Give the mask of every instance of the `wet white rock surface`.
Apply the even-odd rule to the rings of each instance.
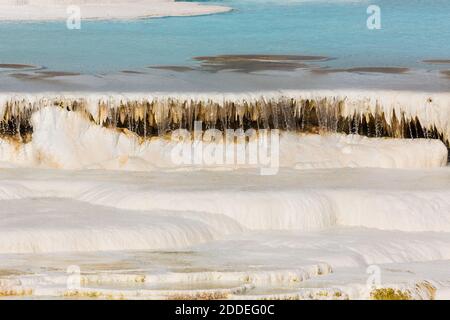
[[[381,271],[381,286],[395,288],[407,293],[410,298],[446,298],[449,284],[448,271],[450,256],[449,194],[450,174],[448,167],[429,170],[346,169],[322,170],[281,170],[277,176],[261,176],[254,170],[241,170],[230,172],[181,172],[126,173],[107,171],[75,171],[11,169],[1,171],[1,208],[0,287],[3,295],[32,297],[137,298],[258,298],[269,297],[294,298],[370,298],[371,289],[366,286],[368,265],[377,265]],[[78,265],[81,271],[81,289],[67,288],[67,266]]]

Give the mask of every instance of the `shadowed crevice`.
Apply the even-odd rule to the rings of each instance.
[[[344,72],[351,73],[370,73],[393,74],[403,74],[409,71],[409,68],[399,67],[355,67],[353,68],[334,68],[336,69],[328,68],[314,69],[310,71],[317,74],[323,74],[340,73]]]

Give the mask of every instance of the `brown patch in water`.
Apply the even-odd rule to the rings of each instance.
[[[129,70],[123,70],[120,72],[127,74],[143,74],[145,73],[137,71]]]
[[[33,73],[14,73],[9,75],[13,77],[22,80],[42,80],[56,77],[73,76],[77,76],[81,74],[77,73],[71,72],[49,71],[37,71]]]
[[[448,78],[450,79],[450,70],[444,70],[440,72],[442,73],[440,74],[442,74]]]
[[[194,60],[200,61],[217,62],[242,61],[255,61],[253,60],[262,61],[322,61],[329,60],[329,58],[324,56],[317,56],[295,55],[265,55],[249,54],[247,55],[229,55],[207,56],[202,56],[194,57]]]
[[[24,275],[25,272],[17,270],[9,269],[1,269],[0,272],[0,277],[8,277],[13,276]],[[30,274],[28,273],[27,273],[25,274]],[[0,280],[1,282],[1,278]]]
[[[330,60],[330,58],[323,56],[291,55],[245,54],[247,55],[229,55],[207,56],[202,56],[194,57],[193,59],[201,63],[199,67],[195,67],[172,65],[165,65],[149,66],[148,68],[180,72],[197,71],[216,72],[226,70],[247,73],[261,71],[268,71],[272,70],[277,71],[292,71],[301,68],[310,68],[305,62],[317,62]]]
[[[338,73],[340,72],[357,73],[373,73],[396,74],[401,74],[405,73],[409,71],[409,68],[397,67],[356,67],[354,68],[350,68],[330,69],[326,68],[320,69],[316,69],[310,70],[314,73],[321,74]]]
[[[11,76],[18,79],[31,79],[32,77],[32,75],[31,74],[19,73],[14,73],[9,75]]]
[[[32,65],[20,64],[0,64],[0,68],[11,69],[23,69],[30,68],[34,68],[37,66]]]
[[[201,62],[200,70],[212,72],[216,72],[224,70],[230,70],[247,73],[261,71],[268,71],[272,70],[277,71],[292,71],[301,68],[306,68],[310,67],[304,62],[323,61],[329,60],[329,57],[319,56],[289,55],[254,55],[230,55],[204,56],[194,57],[194,60]]]
[[[421,62],[432,64],[450,64],[450,59],[430,59],[426,60],[424,60]]]
[[[195,70],[195,69],[190,67],[184,66],[173,66],[167,65],[169,66],[150,66],[147,68],[156,69],[165,70],[179,72],[186,72]]]
[[[42,75],[46,77],[53,77],[70,76],[78,76],[81,74],[79,73],[70,72],[52,71],[38,71],[34,73],[36,73],[40,75]]]

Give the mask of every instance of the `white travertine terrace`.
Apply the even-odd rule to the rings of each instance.
[[[78,112],[71,112],[55,107],[45,107],[35,112],[31,117],[33,132],[31,140],[23,144],[9,139],[0,139],[0,160],[3,167],[42,167],[66,169],[97,169],[141,171],[202,169],[207,170],[224,170],[244,168],[272,167],[277,166],[300,169],[336,168],[347,167],[408,168],[432,168],[446,166],[448,154],[445,146],[440,140],[369,138],[357,135],[346,135],[334,133],[326,133],[319,135],[299,134],[295,132],[282,132],[279,138],[279,151],[266,164],[250,163],[247,157],[244,163],[233,162],[229,164],[215,160],[210,163],[195,164],[190,153],[184,152],[188,157],[188,162],[173,161],[176,150],[194,150],[194,141],[184,141],[183,147],[176,141],[172,141],[165,136],[142,140],[136,135],[129,132],[102,127],[91,122]],[[204,140],[201,152],[203,159],[214,159],[219,154],[223,160],[228,148],[232,148],[233,158],[239,147],[248,155],[252,150],[250,144],[245,142],[228,143],[224,140],[220,143]],[[255,150],[264,143],[265,136],[259,134],[250,141]]]
[[[66,296],[152,299],[180,297],[253,298],[341,298],[366,299],[370,297],[370,289],[366,285],[368,265],[378,265],[382,272],[382,286],[402,289],[415,299],[448,298],[450,285],[448,270],[450,255],[450,221],[449,168],[418,170],[390,170],[370,168],[364,169],[304,170],[287,170],[266,178],[250,171],[212,173],[206,172],[135,172],[88,171],[76,172],[59,170],[19,169],[0,171],[0,271],[0,293],[5,296],[62,297]],[[67,289],[67,261],[76,261],[82,268],[83,285],[79,291]],[[36,253],[39,258],[39,267],[35,265]],[[265,294],[251,289],[264,289]]]
[[[348,91],[286,91],[242,94],[106,93],[5,93],[0,96],[0,122],[3,135],[0,140],[0,269],[0,296],[140,298],[204,298],[367,299],[372,295],[366,284],[368,266],[375,264],[382,269],[382,286],[402,290],[409,299],[450,298],[448,271],[450,261],[450,167],[446,166],[448,153],[445,145],[450,133],[450,94],[441,92]],[[319,130],[315,134],[298,132],[281,123],[279,170],[276,175],[262,176],[250,165],[196,167],[174,163],[170,154],[174,144],[167,137],[167,123],[179,124],[181,118],[194,116],[208,123],[245,119],[264,120],[277,114],[283,120],[291,120],[303,112],[305,101],[317,108]],[[381,136],[371,137],[335,132],[336,116],[361,119],[382,115],[381,125],[396,127],[401,119],[413,120],[427,130],[438,132],[442,139],[405,139]],[[83,288],[73,291],[66,287],[67,261],[76,261],[83,266]],[[124,127],[114,126],[123,117],[141,124],[144,118],[161,130],[144,137]],[[36,253],[49,269],[33,266]],[[29,125],[23,137],[18,133],[22,124]],[[386,136],[401,135],[396,128]]]
[[[315,92],[270,92],[262,94],[194,94],[190,95],[129,93],[125,94],[12,94],[0,94],[0,116],[2,120],[2,134],[17,138],[19,128],[31,128],[20,143],[16,140],[3,139],[0,145],[2,162],[12,165],[53,167],[71,169],[93,168],[137,170],[172,169],[180,166],[171,163],[171,153],[175,144],[166,139],[175,126],[192,130],[192,121],[200,120],[214,128],[217,123],[222,125],[222,129],[235,126],[243,128],[245,119],[258,122],[258,128],[282,129],[279,165],[283,167],[294,167],[298,169],[345,167],[420,168],[446,166],[448,153],[443,143],[438,140],[418,139],[387,139],[383,137],[404,138],[405,133],[421,131],[422,136],[409,136],[413,138],[430,138],[422,133],[434,132],[447,145],[450,134],[450,95],[445,93],[369,92]],[[356,125],[344,119],[356,119],[357,126],[366,121],[373,127],[365,126],[371,138],[355,135],[342,136],[341,132],[354,133],[350,127],[350,132],[339,130],[338,125],[346,127]],[[299,120],[310,106],[314,106],[315,125],[319,135],[298,135],[311,119]],[[136,135],[136,128],[147,128],[144,134]],[[212,143],[213,147],[219,150],[224,146]]]
[[[334,116],[351,117],[355,116],[361,119],[370,115],[382,115],[384,121],[388,124],[401,121],[401,118],[419,120],[422,127],[430,131],[435,128],[443,137],[445,141],[450,141],[450,93],[376,90],[372,91],[368,90],[285,90],[277,91],[238,93],[172,93],[168,92],[144,93],[135,92],[127,93],[36,93],[30,94],[7,92],[0,94],[0,116],[4,115],[8,102],[12,107],[13,112],[20,112],[28,110],[35,110],[56,104],[70,108],[74,101],[81,102],[82,106],[99,125],[108,117],[108,110],[115,109],[127,104],[131,105],[130,112],[134,118],[140,118],[143,111],[141,104],[154,102],[150,110],[157,125],[161,125],[169,120],[173,122],[180,121],[178,116],[186,112],[195,112],[186,108],[196,105],[202,115],[204,122],[213,122],[219,120],[223,117],[241,119],[246,116],[254,120],[271,116],[274,112],[283,113],[284,121],[288,117],[299,117],[305,101],[313,101],[322,111],[335,113]],[[266,108],[269,103],[287,102],[292,104],[289,116],[284,114],[285,110]],[[330,126],[329,119],[324,119],[324,125]],[[228,104],[234,104],[236,108],[229,108]]]
[[[214,5],[206,5],[193,2],[176,2],[172,0],[0,0],[0,21],[34,21],[57,20],[66,20],[72,14],[67,11],[69,6],[79,6],[81,10],[81,19],[93,20],[97,19],[102,20],[121,20],[171,16],[189,16],[209,14],[225,12],[231,10],[227,7]]]

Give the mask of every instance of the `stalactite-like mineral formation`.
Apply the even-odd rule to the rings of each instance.
[[[16,95],[4,95],[0,100],[0,135],[14,137],[26,142],[31,139],[33,129],[30,121],[32,113],[42,108],[50,106],[84,114],[93,122],[99,125],[111,128],[124,128],[142,137],[162,136],[180,127],[192,132],[195,121],[201,121],[204,129],[277,129],[291,131],[317,133],[338,133],[357,134],[370,137],[421,138],[440,139],[449,147],[450,119],[450,95],[436,94],[432,96],[424,94],[410,96],[408,93],[373,93],[335,94],[323,92],[309,93],[294,92],[281,94],[253,95],[193,96],[161,95],[149,96],[136,94],[115,96],[95,95],[76,96],[72,95],[55,96],[49,95],[24,96]]]

